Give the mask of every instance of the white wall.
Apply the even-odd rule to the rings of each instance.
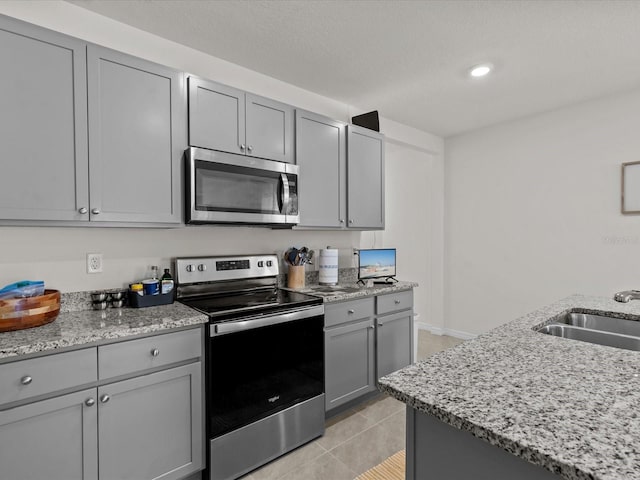
[[[66,292],[121,286],[144,276],[150,264],[168,266],[170,259],[178,256],[281,252],[293,245],[306,245],[317,250],[328,245],[340,248],[340,267],[354,266],[352,248],[398,246],[400,279],[420,282],[415,296],[421,301],[416,311],[431,310],[422,317],[432,317],[432,323],[442,324],[442,295],[431,298],[432,277],[442,277],[442,225],[426,228],[429,215],[416,215],[415,209],[406,210],[406,185],[412,185],[411,198],[421,212],[438,210],[432,217],[442,217],[442,179],[425,178],[429,161],[442,170],[443,142],[439,137],[381,118],[381,129],[387,136],[389,144],[387,151],[387,230],[383,232],[322,232],[280,231],[258,228],[232,227],[188,227],[177,229],[151,229],[0,227],[0,286],[21,279],[43,279],[50,286]],[[131,27],[62,1],[2,1],[0,5],[0,13],[224,83],[344,121],[361,112],[356,108],[316,94]],[[87,252],[99,252],[104,254],[104,274],[86,274],[85,258]],[[432,244],[432,249],[415,260],[407,261],[414,243]],[[432,240],[417,241],[426,232]]]
[[[640,287],[640,217],[621,215],[620,210],[621,163],[640,160],[640,94],[639,90],[480,130],[446,140],[445,183],[445,238],[446,242],[445,325],[450,329],[474,333],[482,332],[573,293],[580,293],[611,297],[615,291]]]

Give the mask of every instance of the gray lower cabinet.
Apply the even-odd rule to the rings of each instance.
[[[202,460],[201,364],[199,362],[100,387],[98,391],[99,406],[98,410],[99,438],[99,473],[101,479],[155,479],[170,480],[179,479],[201,468]]]
[[[328,411],[375,390],[375,336],[373,318],[373,297],[362,300],[357,300],[325,305],[325,410]]]
[[[87,53],[88,77],[90,196],[90,221],[107,222],[161,223],[180,223],[182,216],[181,177],[181,160],[186,144],[186,100],[184,90],[184,74],[173,69],[101,47],[89,45]]]
[[[15,480],[116,480],[176,480],[188,477],[204,468],[204,442],[202,368],[202,328],[185,330],[79,350],[26,359],[0,365],[0,390],[8,392],[0,406],[0,478]],[[119,358],[130,366],[128,370],[120,369]],[[75,388],[75,392],[59,395]]]
[[[413,363],[413,290],[406,291],[376,296],[376,363],[377,368],[376,379],[389,374]]]
[[[365,128],[349,125],[347,131],[347,209],[348,227],[359,229],[384,229],[385,223],[385,200],[384,189],[385,185],[384,158],[384,135]]]
[[[345,228],[346,221],[346,124],[309,112],[297,109],[296,114],[296,163],[300,166],[301,172],[299,179],[299,193],[300,227],[323,228]]]
[[[413,290],[407,290],[368,298],[325,304],[325,410],[330,411],[375,390],[377,379],[413,363]]]
[[[98,453],[96,389],[89,389],[37,402],[0,412],[0,478],[15,480],[98,480]]]
[[[289,105],[242,91],[216,82],[189,76],[189,145],[291,163],[294,163],[294,108]]]
[[[0,144],[2,148],[2,173],[0,177],[0,220],[31,220],[86,221],[89,215],[80,213],[81,208],[88,208],[89,193],[88,186],[87,100],[85,42],[0,15],[0,61],[4,74],[0,76]]]

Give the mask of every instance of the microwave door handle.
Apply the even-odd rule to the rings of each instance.
[[[289,203],[290,201],[290,197],[289,184],[287,175],[283,173],[284,174],[280,174],[280,180],[282,185],[281,196],[282,201],[281,214],[286,214],[288,210]]]

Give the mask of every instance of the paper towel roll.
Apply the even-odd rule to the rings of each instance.
[[[338,282],[338,249],[326,248],[328,249],[321,249],[319,256],[319,283],[326,285],[336,285]]]

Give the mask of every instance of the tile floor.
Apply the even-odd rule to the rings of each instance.
[[[328,420],[324,436],[299,448],[244,477],[243,480],[353,480],[360,474],[378,464],[391,455],[405,447],[405,413],[404,404],[387,396],[381,396],[348,410]],[[418,340],[418,360],[456,345],[463,340],[446,336],[435,336],[421,329]]]

